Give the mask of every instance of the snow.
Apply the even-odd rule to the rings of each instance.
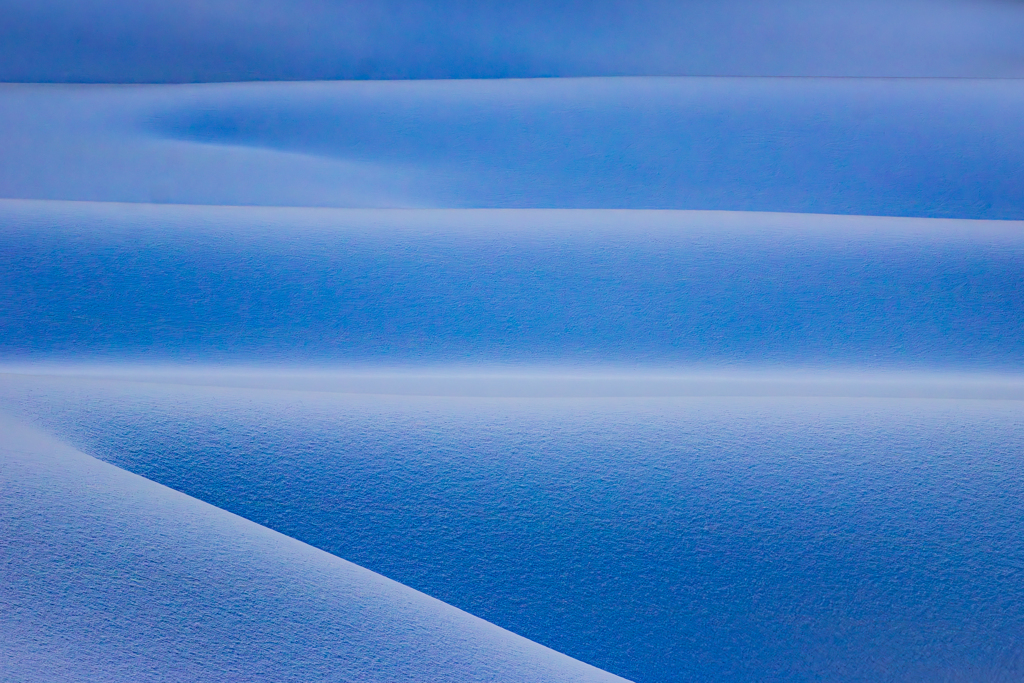
[[[0,349],[7,362],[104,362],[351,366],[610,366],[633,371],[706,374],[725,369],[836,372],[1018,372],[1024,357],[1022,274],[1024,235],[1021,222],[670,211],[356,210],[134,205],[0,201]]]
[[[472,78],[629,75],[1013,77],[1024,75],[1020,36],[1024,31],[1024,12],[1018,3],[995,0],[781,0],[722,0],[715,2],[656,0],[600,0],[590,3],[480,0],[333,0],[207,0],[174,3],[83,0],[70,4],[56,0],[4,0],[0,5],[1,81],[161,82],[397,78]]]
[[[447,0],[0,1],[0,681],[603,681],[935,681],[1024,680],[1024,467],[1024,79],[1024,4],[1005,0],[783,0],[534,2]]]
[[[93,458],[33,429],[0,415],[0,548],[4,577],[0,585],[0,679],[7,681],[312,681],[607,681],[622,680],[531,642],[399,584],[295,540]]]
[[[568,680],[599,673],[559,654],[643,683],[695,680],[982,680],[1019,675],[1024,614],[1013,568],[1022,565],[1022,335],[1024,232],[1020,221],[707,211],[285,208],[5,200],[0,203],[0,408],[81,450],[71,451],[3,422],[3,511],[7,584],[3,595],[6,667],[22,678],[188,680],[235,674],[240,679]]]
[[[5,375],[0,382],[0,406],[98,458],[366,567],[572,657],[633,680],[658,683],[682,680],[748,681],[769,679],[842,681],[1013,680],[1021,676],[1024,601],[1016,569],[1024,565],[1023,400],[798,396],[524,397],[397,395],[327,391],[300,383],[259,389],[260,373],[251,370],[249,387],[177,386],[124,368],[118,375]],[[4,520],[36,519],[9,537],[32,543],[32,553],[7,553],[44,590],[24,596],[51,634],[46,652],[70,637],[79,649],[100,641],[128,658],[152,657],[168,678],[197,659],[165,654],[190,638],[193,614],[210,623],[196,657],[253,671],[320,672],[375,656],[398,669],[437,643],[393,638],[417,627],[434,634],[438,611],[449,615],[440,656],[462,662],[451,677],[482,678],[483,662],[497,662],[514,681],[533,665],[572,672],[526,648],[517,661],[511,636],[281,536],[112,469],[134,485],[95,492],[95,477],[58,461],[27,480],[8,467]],[[367,636],[334,644],[333,637],[369,611]],[[131,615],[131,629],[97,625],[110,613]],[[230,639],[238,631],[252,633],[253,648]],[[100,668],[124,662],[106,649]],[[420,663],[429,676],[438,657]]]
[[[1023,219],[1024,94],[1020,80],[921,79],[591,78],[565,79],[213,84],[190,86],[107,86],[5,85],[0,90],[0,197],[20,198],[204,204],[366,207],[691,209],[1004,219]]]

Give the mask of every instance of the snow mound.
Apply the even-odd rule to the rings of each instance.
[[[385,366],[470,364],[615,365],[674,373],[692,366],[801,367],[862,370],[1018,372],[1024,361],[1024,337],[1019,332],[1024,313],[1024,231],[1022,222],[722,212],[576,210],[382,210],[185,206],[0,200],[0,356],[4,360],[224,363]]]
[[[0,679],[7,681],[475,681],[615,681],[619,678],[559,654],[399,584],[295,540],[93,458],[0,415],[0,545],[4,577],[0,585]]]
[[[566,79],[221,84],[189,86],[3,86],[0,95],[0,197],[205,204],[370,207],[691,209],[1007,219],[1022,219],[1024,89],[1020,80],[707,78],[588,78]]]
[[[714,74],[728,75],[923,76],[1017,76],[1024,75],[1021,40],[1024,13],[1018,3],[995,0],[788,0],[768,3],[755,0],[721,0],[715,3],[656,0],[601,0],[591,3],[481,0],[379,0],[369,3],[358,0],[210,0],[172,4],[118,0],[80,0],[71,5],[53,0],[4,0],[0,5],[0,43],[4,48],[0,80],[114,82],[401,78],[454,78]]]
[[[895,398],[825,396],[779,396],[804,384],[768,396],[498,397],[509,384],[478,377],[469,396],[378,395],[252,372],[239,387],[189,386],[126,370],[102,376],[0,376],[1,409],[37,423],[91,455],[348,560],[589,664],[643,683],[786,680],[873,682],[1020,680],[1023,666],[1024,594],[1018,571],[1024,566],[1024,468],[1024,401],[956,399],[986,386],[931,384],[943,398],[912,398],[929,392],[927,383],[901,388],[898,381],[846,386],[860,391],[906,389]],[[239,375],[205,370],[211,385]],[[413,375],[406,387],[423,392],[425,381]],[[467,387],[442,381],[438,393]]]

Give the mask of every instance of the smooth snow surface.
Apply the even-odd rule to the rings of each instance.
[[[497,682],[601,681],[751,683],[1018,683],[1024,680],[1024,1],[1005,0],[0,0],[0,681]]]
[[[381,681],[523,681],[608,682],[622,680],[573,660],[350,563],[224,511],[97,460],[36,431],[0,415],[0,568],[0,679],[6,683],[34,681]]]
[[[513,367],[459,366],[416,368],[313,366],[252,366],[101,364],[48,363],[0,364],[0,376],[78,379],[198,387],[338,393],[357,395],[506,398],[646,398],[669,397],[782,397],[1024,400],[1024,373],[965,373],[849,371],[832,372],[785,369],[696,371],[682,372],[677,369],[625,369],[576,366],[525,366]]]
[[[1003,219],[1024,217],[1024,80],[705,78],[596,78],[570,79],[230,84],[189,86],[85,86],[9,85],[0,87],[0,197],[134,202],[362,207],[695,209]]]
[[[470,364],[615,365],[656,370],[691,366],[790,367],[1018,373],[1024,360],[1024,228],[1020,222],[698,212],[602,211],[372,211],[153,206],[0,201],[0,352],[7,360],[357,364],[378,366]]]
[[[637,681],[815,681],[819,682],[1018,681],[1024,674],[1024,532],[1024,469],[1024,401],[796,397],[520,398],[380,396],[309,391],[175,386],[120,378],[4,376],[0,404],[98,457],[350,560],[578,659]],[[280,555],[236,549],[233,533],[201,529],[188,531],[201,559],[207,551],[225,554],[230,578],[256,564],[291,584],[308,573],[307,548],[270,535]],[[78,536],[94,504],[67,503],[63,483],[44,499],[22,484],[12,502]],[[146,547],[168,533],[166,521],[121,541],[130,515],[118,514],[114,546]],[[229,620],[240,597],[230,590],[186,605],[181,615],[224,609]],[[300,602],[294,618],[305,624],[322,613]],[[173,574],[207,585],[187,566]],[[263,661],[257,649],[238,653],[239,660]],[[235,528],[238,520],[209,511],[209,517]],[[53,476],[60,482],[81,480],[74,470]],[[132,565],[131,577],[157,571]],[[309,578],[294,587],[305,600]],[[116,605],[137,605],[131,592]]]
[[[0,81],[146,82],[398,78],[463,78],[630,75],[706,75],[1018,77],[1024,75],[1024,8],[1014,0],[595,0],[586,3],[549,0],[183,0],[171,3],[148,0],[1,0],[0,11]]]

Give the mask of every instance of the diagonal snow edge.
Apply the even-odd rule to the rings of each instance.
[[[114,680],[569,681],[616,681],[617,677],[549,649],[389,579],[276,532],[87,455],[35,429],[0,414],[0,568],[6,579],[0,583],[0,672],[2,681],[69,680]]]

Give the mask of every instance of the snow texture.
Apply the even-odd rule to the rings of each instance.
[[[0,201],[0,351],[8,362],[44,361],[292,363],[389,366],[472,365],[607,365],[677,372],[688,367],[841,370],[1019,372],[1024,359],[1024,230],[1019,222],[668,211],[404,211],[191,207]]]
[[[823,682],[1016,681],[1024,674],[1024,596],[1019,575],[1024,564],[1024,469],[1024,401],[799,397],[527,398],[387,396],[304,390],[173,386],[124,371],[121,378],[4,376],[0,404],[100,458],[383,574],[554,649],[627,678],[647,683],[694,680]],[[226,560],[232,587],[249,575],[235,554],[235,519],[202,507],[212,520],[229,520],[231,532],[191,530],[181,554],[228,553]],[[308,571],[307,548],[273,535],[266,537],[289,552],[246,554],[260,570],[289,586]],[[89,509],[60,504],[47,513],[77,534],[92,527]],[[208,614],[242,599],[228,590],[182,606],[181,615]],[[143,549],[154,543],[147,533],[123,542],[126,515],[115,506],[116,545]],[[298,598],[289,603],[301,625],[325,617]],[[36,515],[56,504],[34,495],[12,499]],[[62,573],[54,571],[40,598],[59,599]],[[258,650],[237,652],[239,662],[262,663]],[[366,576],[317,554],[327,567]],[[44,610],[41,616],[62,630],[67,623]],[[184,567],[169,576],[200,577]],[[145,523],[160,535],[168,525]],[[75,470],[56,481],[80,480]],[[129,576],[152,575],[133,566]]]
[[[465,0],[0,0],[0,488],[0,681],[549,681],[905,683],[1024,680],[1024,45],[1024,4],[1016,0],[598,0],[594,2]]]
[[[479,681],[611,681],[622,680],[552,651],[336,557],[160,485],[102,462],[0,415],[0,557],[3,578],[0,589],[0,679],[6,683],[29,681]]]

